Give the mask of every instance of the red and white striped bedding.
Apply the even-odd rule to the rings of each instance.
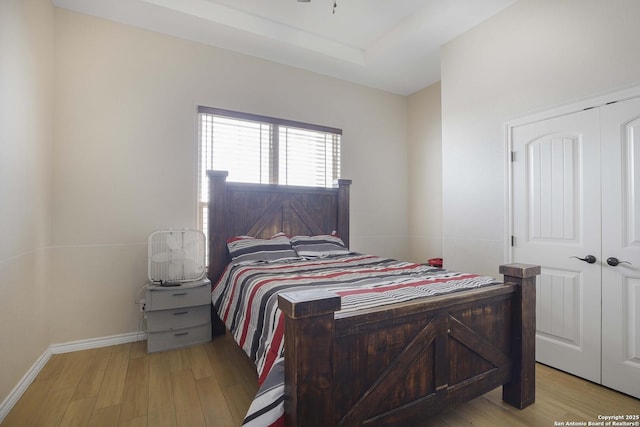
[[[424,265],[398,261],[370,255],[351,254],[311,260],[301,260],[243,265],[230,264],[212,291],[212,300],[219,316],[227,326],[236,341],[256,364],[260,388],[243,424],[248,427],[283,425],[284,377],[283,370],[284,322],[283,315],[277,307],[277,293],[288,292],[310,288],[329,290],[342,297],[341,312],[350,311],[401,302],[423,297],[437,295],[490,285],[497,282],[493,278],[447,271]]]

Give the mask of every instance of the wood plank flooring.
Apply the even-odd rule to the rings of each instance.
[[[257,389],[255,369],[228,334],[204,345],[147,355],[145,341],[53,356],[2,423],[2,427],[14,426],[23,427],[69,426],[142,427],[182,426],[235,427],[239,426]],[[494,427],[503,425],[529,427],[534,426],[557,426],[571,422],[598,422],[598,415],[640,415],[640,400],[619,393],[542,365],[537,365],[536,403],[521,411],[504,404],[501,399],[501,389],[497,389],[441,415],[426,420],[415,427],[456,426]]]
[[[239,426],[257,389],[257,376],[251,362],[228,334],[207,344],[182,349],[150,354],[146,354],[146,341],[56,355],[52,357],[0,426],[32,427],[63,426],[103,426],[107,427],[178,426],[196,427],[201,426],[232,427]]]

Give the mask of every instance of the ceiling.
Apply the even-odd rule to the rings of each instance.
[[[308,3],[294,0],[52,0],[55,6],[250,55],[402,95],[408,95],[440,80],[440,46],[512,4],[517,0],[336,0],[335,14],[332,0],[312,0]]]

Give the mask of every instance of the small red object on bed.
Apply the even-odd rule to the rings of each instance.
[[[433,259],[429,259],[427,263],[431,266],[433,267],[442,268],[443,264],[443,259],[441,258],[431,258]]]

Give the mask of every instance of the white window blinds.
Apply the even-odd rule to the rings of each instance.
[[[340,178],[340,146],[342,130],[334,128],[206,107],[198,107],[199,127],[199,183],[198,187],[199,213],[199,224],[206,233],[207,226],[208,184],[206,170],[225,170],[229,172],[227,180],[237,182],[265,183],[322,187],[331,187],[336,179]]]
[[[321,187],[331,187],[335,179],[339,178],[340,162],[340,135],[336,134],[284,126],[279,126],[279,182],[290,185],[297,185]]]
[[[201,163],[203,167],[203,177],[206,178],[206,170],[210,169],[219,170],[226,170],[230,173],[227,180],[237,182],[269,183],[270,160],[271,126],[267,124],[246,120],[221,117],[210,114],[201,114]]]

